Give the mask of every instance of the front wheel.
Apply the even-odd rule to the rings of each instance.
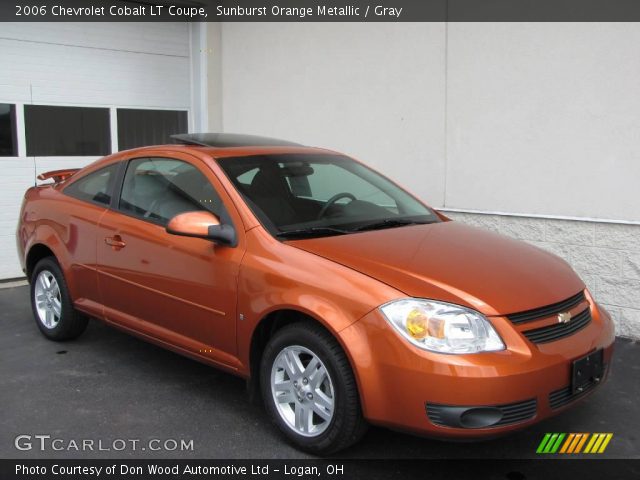
[[[261,384],[263,397],[267,410],[280,429],[297,447],[315,454],[329,454],[345,448],[358,441],[366,430],[366,423],[362,416],[356,383],[349,363],[340,346],[332,336],[319,325],[309,322],[302,322],[289,325],[276,332],[265,348],[261,366]]]
[[[87,317],[74,309],[70,295],[62,271],[54,257],[46,257],[38,262],[33,271],[30,284],[31,290],[31,301],[33,313],[37,324],[43,335],[52,340],[60,341],[75,338],[81,334],[86,328],[88,321]]]

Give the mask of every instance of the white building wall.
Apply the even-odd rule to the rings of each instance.
[[[448,25],[447,100],[447,189],[445,203],[447,207],[507,212],[582,217],[640,222],[640,197],[636,189],[640,176],[640,96],[637,91],[640,74],[640,30],[637,24],[611,23],[453,23]]]
[[[209,108],[210,120],[221,124],[224,131],[269,135],[344,151],[365,161],[397,180],[434,207],[467,211],[447,215],[528,241],[565,257],[585,280],[596,297],[613,313],[621,335],[640,338],[640,195],[636,194],[640,171],[640,100],[636,86],[640,73],[640,32],[634,24],[507,24],[338,24],[226,23],[222,25],[221,44],[221,83],[210,80],[210,92],[222,86],[222,108]],[[614,223],[554,219],[558,217],[610,220]],[[521,216],[486,215],[492,212],[504,212]]]
[[[636,188],[640,177],[640,97],[637,93],[637,79],[640,75],[640,31],[635,24],[613,23],[453,23],[448,25],[447,82],[447,162],[445,207],[454,209],[517,213],[525,217],[447,212],[453,218],[525,240],[566,259],[586,282],[596,299],[604,304],[614,318],[619,335],[640,338],[640,197]],[[532,217],[532,215],[573,217],[609,220],[613,223]]]
[[[18,111],[19,158],[0,158],[3,170],[0,180],[0,279],[22,276],[17,257],[14,236],[22,197],[25,190],[33,184],[38,173],[59,168],[82,167],[98,157],[26,157],[21,110],[22,104],[75,105],[83,106],[191,109],[190,47],[189,24],[182,23],[2,23],[0,38],[0,103],[16,103]]]
[[[190,107],[189,74],[189,25],[184,23],[148,23],[3,23],[0,43],[0,57],[3,67],[0,71],[0,99],[41,104],[77,104],[101,106],[115,105],[136,107],[185,108]]]
[[[441,205],[444,197],[444,131],[443,114],[445,106],[445,46],[444,25],[436,23],[369,24],[365,23],[224,23],[222,27],[222,115],[224,131],[281,137],[306,144],[336,149],[362,159],[400,180],[414,193],[434,204]]]
[[[581,277],[596,300],[603,304],[612,316],[616,324],[616,333],[621,336],[640,338],[640,226],[619,224],[524,217],[453,212],[445,212],[450,218],[526,241],[565,259]]]

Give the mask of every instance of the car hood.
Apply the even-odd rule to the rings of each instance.
[[[567,263],[562,259],[526,243],[454,221],[416,225],[328,237],[289,241],[288,244],[336,262],[374,278],[399,290],[408,296],[435,299],[468,306],[488,315],[516,313],[562,301],[585,288],[584,284]]]

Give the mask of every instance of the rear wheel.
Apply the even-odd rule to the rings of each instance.
[[[33,270],[31,278],[31,301],[33,313],[37,324],[43,335],[52,340],[61,341],[75,338],[85,331],[89,318],[74,309],[63,274],[55,258],[47,257],[40,260]]]
[[[366,423],[362,416],[357,388],[349,362],[337,341],[319,325],[309,322],[300,322],[284,327],[273,336],[265,349],[261,366],[261,385],[266,407],[273,420],[288,439],[301,449],[317,454],[329,454],[345,448],[358,441],[366,431]]]

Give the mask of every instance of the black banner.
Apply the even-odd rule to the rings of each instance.
[[[93,21],[159,21],[216,22],[220,21],[269,22],[487,22],[541,22],[566,21],[570,22],[617,21],[631,22],[640,20],[640,1],[634,0],[144,0],[16,0],[0,2],[0,21],[88,22]]]
[[[640,478],[640,459],[628,460],[577,459],[557,460],[544,459],[526,460],[490,459],[412,460],[344,460],[338,459],[316,460],[105,460],[14,460],[0,460],[0,479],[5,480],[79,480],[100,479],[117,480],[225,478],[234,479],[259,478],[280,480],[289,479],[365,479],[369,480],[386,479],[427,479],[431,480],[470,479],[478,480],[486,478],[510,480],[541,479],[548,480],[574,478],[582,480],[595,479],[619,480]]]

